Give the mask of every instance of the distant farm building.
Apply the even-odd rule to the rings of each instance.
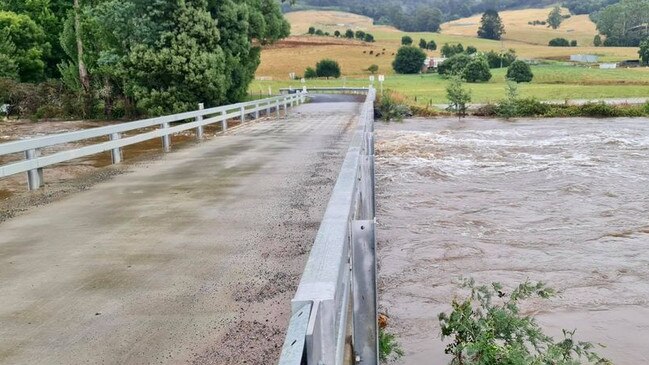
[[[440,64],[446,60],[446,58],[426,58],[423,65],[422,66],[422,72],[427,72],[425,71],[437,69],[438,65]]]
[[[576,55],[571,55],[570,57],[570,61],[574,62],[585,63],[597,63],[598,61],[598,56],[594,55],[588,55],[578,54]]]
[[[617,68],[617,64],[615,63],[601,63],[599,66],[600,69],[615,69]]]

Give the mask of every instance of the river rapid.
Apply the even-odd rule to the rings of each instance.
[[[553,119],[505,121],[468,118],[462,121],[456,119],[408,120],[402,123],[377,123],[377,199],[380,308],[390,315],[390,331],[394,332],[406,353],[399,363],[410,365],[449,363],[440,334],[437,316],[442,311],[449,312],[452,299],[463,295],[457,284],[459,277],[472,277],[479,283],[502,282],[507,288],[526,280],[545,282],[559,293],[550,300],[533,300],[522,306],[525,314],[534,314],[548,333],[560,337],[561,329],[578,329],[574,338],[607,345],[596,351],[619,365],[649,364],[649,119]]]

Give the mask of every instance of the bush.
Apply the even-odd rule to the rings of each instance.
[[[428,48],[427,47],[427,43],[426,40],[422,38],[421,40],[420,38],[419,44],[419,48],[424,49]]]
[[[570,42],[567,39],[563,38],[554,38],[549,42],[549,46],[556,47],[568,47],[570,46]]]
[[[600,358],[593,350],[594,346],[590,343],[574,340],[575,331],[563,330],[563,337],[557,341],[544,333],[533,317],[524,315],[519,302],[536,297],[540,300],[546,299],[554,295],[554,291],[541,283],[524,282],[510,291],[498,283],[477,286],[473,280],[464,280],[462,286],[470,293],[466,299],[453,299],[451,314],[440,313],[438,317],[440,323],[442,340],[450,337],[451,341],[446,347],[445,352],[453,357],[451,364],[477,365],[484,364],[610,364],[608,360]]]
[[[355,37],[356,39],[363,40],[365,38],[365,34],[367,34],[363,31],[359,30],[355,32]]]
[[[364,37],[364,41],[367,42],[375,42],[374,36],[372,34],[366,33]]]
[[[443,57],[445,57],[449,58],[455,55],[459,54],[464,53],[464,48],[462,44],[452,45],[448,45],[450,44],[446,43],[442,46],[441,51],[441,53]]]
[[[467,66],[472,60],[472,58],[465,54],[459,54],[451,57],[445,60],[445,61],[438,65],[438,73],[445,76],[462,74]]]
[[[336,37],[340,37],[341,36],[341,32],[339,30],[335,30],[334,32],[334,36]]]
[[[579,106],[579,111],[580,115],[588,117],[613,117],[620,116],[621,113],[618,110],[616,106],[610,105],[603,102],[599,103],[587,103]]]
[[[309,27],[308,32],[308,34],[312,34],[311,35],[315,34],[316,29],[314,28],[316,27]]]
[[[372,72],[370,73],[374,74],[379,70],[379,66],[375,64],[373,64],[368,67],[367,71]]]
[[[324,59],[316,64],[316,73],[318,77],[325,77],[327,78],[332,77],[336,78],[340,77],[341,73],[340,67],[337,61],[329,59]]]
[[[599,34],[594,37],[593,43],[595,47],[599,47],[602,46],[602,40],[600,35]]]
[[[318,29],[315,31],[315,35],[319,36],[323,36],[324,34],[324,32],[320,29]]]
[[[533,78],[533,74],[529,65],[522,61],[515,61],[508,67],[506,78],[514,81],[518,83],[525,82],[531,82]]]
[[[317,78],[318,76],[316,70],[311,67],[307,67],[304,73],[304,78],[309,79]]]
[[[515,51],[510,49],[507,53],[500,54],[492,50],[486,53],[485,55],[490,68],[494,68],[509,67],[517,58]]]
[[[404,117],[412,115],[412,112],[409,107],[400,100],[397,96],[397,94],[390,90],[386,90],[377,100],[375,113],[378,118],[385,121],[398,120],[396,121],[401,121]]]
[[[437,49],[437,45],[435,41],[433,40],[432,40],[427,43],[427,49],[430,50],[435,50]]]
[[[467,54],[471,55],[477,53],[477,48],[473,46],[467,46],[466,51]]]
[[[492,77],[489,67],[486,61],[479,59],[475,59],[468,63],[466,67],[463,72],[463,76],[466,81],[471,83],[480,82],[485,82],[489,81]]]
[[[409,46],[412,45],[413,41],[411,37],[409,36],[403,36],[401,40],[401,44],[405,46]]]
[[[573,40],[571,41],[570,42],[570,46],[573,47],[577,47],[578,43],[577,40]]]
[[[393,68],[397,73],[402,74],[415,74],[421,72],[422,67],[424,62],[426,58],[426,54],[422,50],[418,48],[407,46],[402,46],[398,51],[394,60],[392,64]]]
[[[345,38],[351,39],[354,38],[354,34],[353,30],[349,29],[347,29],[345,33]]]

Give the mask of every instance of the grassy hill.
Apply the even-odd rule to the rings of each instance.
[[[601,70],[566,64],[556,61],[567,60],[571,54],[597,54],[603,62],[638,58],[637,48],[592,47],[592,39],[595,33],[594,24],[585,16],[574,16],[566,20],[559,29],[555,30],[542,26],[527,25],[529,21],[545,19],[551,9],[530,9],[501,12],[508,33],[502,42],[476,38],[479,16],[457,20],[443,25],[441,33],[406,33],[389,26],[375,26],[370,18],[348,13],[332,11],[303,11],[285,14],[292,26],[292,35],[287,39],[263,49],[261,64],[257,72],[257,77],[274,81],[257,81],[251,85],[250,91],[256,93],[272,88],[289,86],[300,87],[299,82],[287,80],[289,73],[294,72],[301,75],[306,67],[311,66],[323,58],[332,58],[339,62],[346,80],[308,80],[310,85],[366,85],[369,72],[365,71],[371,64],[379,65],[379,73],[389,75],[385,85],[421,102],[443,103],[446,81],[437,75],[412,75],[408,76],[394,75],[391,65],[403,35],[409,34],[417,44],[420,38],[435,40],[439,47],[445,43],[460,43],[477,47],[479,51],[515,49],[521,59],[553,60],[532,68],[536,76],[534,82],[521,88],[523,95],[546,99],[625,97],[649,95],[649,69]],[[474,101],[494,100],[504,95],[505,70],[492,70],[494,77],[489,83],[469,85],[474,92]],[[311,36],[306,34],[310,25],[332,34],[336,30],[343,32],[347,29],[369,31],[375,36],[376,43],[369,43],[332,37]],[[578,40],[580,47],[549,47],[546,42],[555,37],[562,37]],[[439,56],[439,51],[427,52],[431,56]]]

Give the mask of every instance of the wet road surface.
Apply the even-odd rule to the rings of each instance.
[[[287,119],[252,122],[195,147],[179,150],[149,164],[133,167],[130,172],[0,224],[0,364],[138,364],[161,363],[232,364],[273,364],[279,353],[290,311],[290,302],[343,159],[359,107],[359,103],[307,104],[290,110]]]

